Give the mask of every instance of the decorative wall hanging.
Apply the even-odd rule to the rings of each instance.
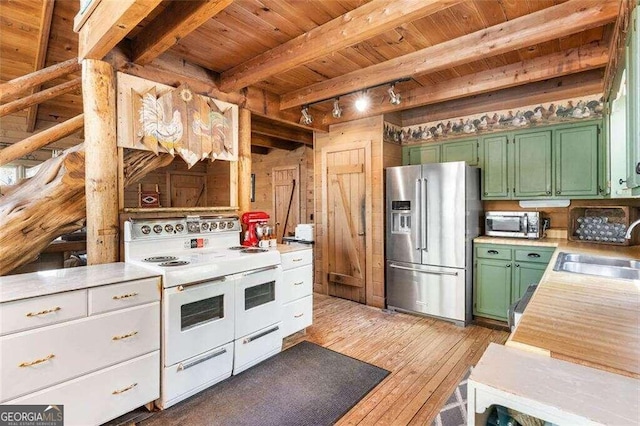
[[[194,93],[186,83],[174,88],[118,72],[118,146],[151,151],[155,153],[166,152],[173,156],[177,154],[191,167],[199,161],[207,159],[217,160],[237,161],[238,126],[237,122],[238,106]]]
[[[577,121],[602,117],[603,100],[600,94],[580,99],[561,100],[547,105],[528,105],[516,110],[508,110],[489,112],[475,116],[455,117],[445,121],[428,122],[417,125],[401,127],[385,122],[384,127],[384,141],[404,144],[419,143],[427,141],[440,141],[448,139],[487,133],[552,124],[560,122]]]

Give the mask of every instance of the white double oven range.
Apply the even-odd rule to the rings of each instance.
[[[126,221],[124,231],[125,261],[152,269],[162,276],[162,353],[161,396],[157,403],[160,408],[166,408],[232,375],[237,374],[279,352],[282,347],[282,271],[279,251],[239,246],[241,227],[237,216],[213,217],[188,216],[180,218]]]

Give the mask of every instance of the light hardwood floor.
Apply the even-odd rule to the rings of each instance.
[[[408,425],[418,425],[431,424],[432,420],[470,366],[475,365],[490,342],[505,343],[509,333],[472,325],[464,328],[443,321],[399,313],[390,313],[353,302],[320,294],[314,294],[314,312],[313,325],[307,329],[306,334],[298,333],[285,340],[283,350],[305,339],[338,352],[389,370],[391,374],[342,418],[337,425]]]

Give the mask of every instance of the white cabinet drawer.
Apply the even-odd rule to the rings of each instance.
[[[8,402],[8,404],[54,404],[64,405],[64,426],[81,426],[98,425],[117,417],[158,398],[160,386],[159,379],[159,350],[137,358],[78,378]]]
[[[159,277],[145,279],[94,288],[89,290],[89,300],[88,304],[89,308],[89,315],[93,315],[114,310],[143,304],[160,300],[160,294],[161,290]]]
[[[312,324],[313,306],[313,300],[312,296],[307,296],[303,298],[286,304],[283,308],[283,338],[304,329]]]
[[[0,304],[0,335],[4,335],[17,332],[50,325],[57,323],[87,316],[87,290],[74,291],[27,299],[4,303]]]
[[[282,267],[284,270],[298,267],[310,264],[312,264],[313,258],[313,251],[310,249],[306,250],[302,250],[281,254]]]
[[[283,273],[283,303],[287,303],[312,294],[313,282],[312,283],[313,271],[313,265],[307,265],[302,267],[286,270]]]
[[[159,404],[160,408],[165,409],[184,399],[209,387],[231,376],[233,365],[234,342],[227,344],[174,365],[164,368],[162,382],[162,398]]]
[[[267,358],[280,352],[282,347],[282,323],[279,322],[249,335],[239,339],[234,342],[234,363],[233,374],[236,375],[252,366],[257,364]]]
[[[135,357],[159,349],[159,329],[160,311],[158,302],[117,311],[2,337],[0,339],[0,402],[2,402]]]

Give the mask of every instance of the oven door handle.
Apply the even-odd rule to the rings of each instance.
[[[250,275],[267,271],[275,269],[279,268],[278,267],[278,265],[274,265],[276,266],[271,266],[257,269],[249,271],[243,273],[243,276],[247,276]]]
[[[217,282],[223,282],[227,280],[227,276],[221,276],[223,277],[218,277],[211,279],[204,280],[180,285],[176,288],[178,292],[184,291],[186,288],[195,286],[206,285]]]
[[[263,337],[279,330],[279,326],[274,326],[276,327],[271,328],[253,336],[248,337],[243,340],[243,344],[247,344],[253,341]]]
[[[201,363],[206,361],[224,354],[228,351],[224,348],[220,350],[189,362],[184,363],[180,363],[177,368],[178,371],[182,371],[190,368]]]

